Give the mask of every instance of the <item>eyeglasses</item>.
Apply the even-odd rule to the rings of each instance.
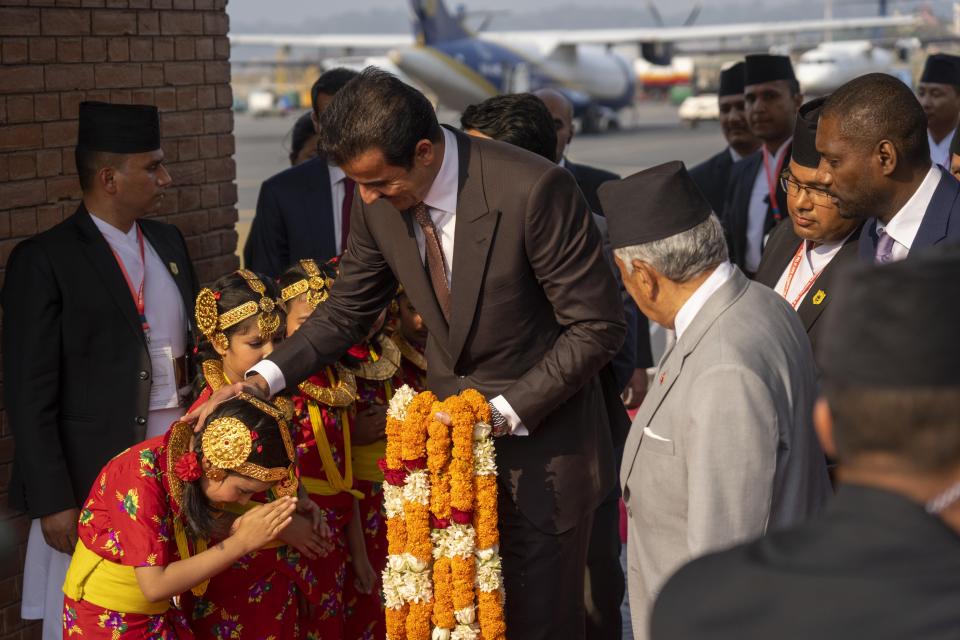
[[[821,189],[802,184],[793,179],[787,174],[780,175],[780,184],[789,197],[798,197],[802,189],[810,198],[814,205],[825,206],[836,206],[836,199],[829,193]]]

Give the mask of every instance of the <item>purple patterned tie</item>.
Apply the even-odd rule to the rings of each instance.
[[[893,261],[892,251],[895,241],[892,237],[884,231],[880,231],[879,234],[877,246],[875,252],[875,262],[878,264],[885,264]]]

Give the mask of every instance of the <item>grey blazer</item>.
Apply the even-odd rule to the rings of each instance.
[[[629,594],[635,639],[647,638],[648,610],[665,580],[687,560],[756,537],[769,529],[797,524],[821,509],[831,492],[823,454],[812,429],[811,412],[816,393],[813,357],[804,329],[794,310],[772,290],[751,282],[738,269],[707,301],[673,348],[665,354],[649,391],[633,422],[626,445],[620,478],[629,518]]]

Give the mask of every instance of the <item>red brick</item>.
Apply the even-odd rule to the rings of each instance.
[[[25,123],[34,121],[34,105],[32,95],[15,95],[7,98],[6,108],[7,114],[7,123]]]
[[[150,0],[129,0],[128,4],[130,9],[146,9],[150,8]]]
[[[198,143],[196,137],[187,137],[178,141],[178,160],[184,161],[197,159],[199,155],[198,150]]]
[[[77,134],[77,120],[46,123],[43,126],[43,137],[44,147],[48,148],[70,146],[75,146]]]
[[[151,38],[130,38],[129,45],[130,59],[135,62],[153,61],[153,42]]]
[[[0,8],[0,36],[39,35],[41,30],[40,25],[40,11],[36,9],[22,8],[5,8]]]
[[[175,40],[175,56],[176,60],[184,61],[188,61],[196,59],[195,38],[191,37],[177,37]]]
[[[43,203],[45,200],[45,181],[41,179],[32,180],[12,181],[0,184],[0,200],[3,204],[4,208],[13,208],[28,207]]]
[[[108,59],[112,62],[126,62],[130,60],[129,41],[125,38],[110,38],[108,41]]]
[[[46,80],[46,87],[48,91],[57,91],[91,89],[95,86],[94,73],[94,66],[85,64],[73,65],[49,65],[44,68]]]
[[[15,66],[3,64],[0,68],[0,94],[9,93],[37,92],[43,90],[44,76],[44,67],[37,65],[25,65]]]
[[[140,11],[137,16],[138,22],[138,35],[160,35],[160,27],[159,14],[156,12],[150,12]]]
[[[222,228],[231,227],[238,221],[238,212],[234,207],[227,208],[218,208],[210,210],[210,228]]]
[[[2,60],[4,65],[13,64],[23,64],[29,61],[29,51],[28,40],[25,38],[5,38],[2,43]]]
[[[174,62],[164,64],[164,78],[167,84],[176,86],[204,84],[204,67],[203,63],[191,62]]]
[[[36,161],[37,167],[37,175],[40,177],[48,177],[58,175],[62,172],[61,152],[55,149],[53,150],[44,150],[38,152]]]
[[[175,57],[175,53],[174,38],[153,38],[154,59],[158,61],[164,61],[173,60]]]
[[[36,209],[30,209],[20,210],[11,212],[11,236],[16,237],[32,236],[37,233],[37,222]]]
[[[220,194],[220,206],[230,206],[237,203],[238,198],[237,185],[233,182],[220,184],[219,190]]]
[[[137,13],[132,11],[98,10],[93,12],[92,17],[92,28],[93,32],[103,36],[120,35],[135,35],[137,32]]]
[[[152,0],[152,8],[157,9],[170,9],[172,6],[172,0]]]
[[[83,53],[84,61],[89,62],[103,62],[107,60],[107,47],[106,40],[102,38],[83,38]]]
[[[181,213],[177,215],[171,216],[168,222],[178,227],[185,236],[194,236],[204,234],[209,230],[208,215],[207,211],[191,211],[188,213]],[[183,204],[184,200],[181,192],[179,199],[181,212],[183,209]]]
[[[218,158],[206,160],[205,164],[207,180],[211,182],[230,181],[234,180],[236,176],[236,170],[233,158]]]
[[[199,209],[201,205],[200,190],[198,186],[180,187],[178,195],[178,207],[180,211],[193,211]],[[203,211],[203,231],[206,231],[209,227],[207,211]]]
[[[60,94],[60,109],[63,119],[73,119],[78,117],[78,111],[79,103],[85,99],[85,92],[65,92]]]
[[[197,38],[195,43],[196,57],[199,60],[209,60],[214,58],[214,46],[212,38]]]
[[[203,184],[206,180],[204,170],[204,165],[203,161],[198,161],[180,162],[175,162],[167,165],[174,179],[174,183],[180,186]]]
[[[219,189],[217,185],[213,184],[203,184],[201,187],[201,205],[205,208],[210,208],[218,206],[219,202]]]
[[[78,180],[75,176],[58,176],[46,180],[47,202],[54,203],[63,200],[70,200],[80,198],[82,194]]]
[[[41,9],[42,34],[47,35],[87,35],[91,33],[90,24],[90,11],[79,9]]]
[[[213,10],[214,3],[213,0],[194,0],[195,10],[201,10],[206,11]]]
[[[203,33],[207,35],[226,35],[229,31],[229,16],[224,12],[216,12],[214,13],[207,13],[203,14]]]
[[[198,109],[208,109],[216,107],[216,91],[214,86],[201,86],[197,88]]]
[[[179,158],[178,151],[178,139],[167,139],[166,142],[162,141],[162,150],[164,154],[165,163],[169,169],[170,164],[178,162]]]
[[[232,156],[235,152],[235,142],[234,137],[231,133],[227,135],[222,135],[218,137],[218,150],[220,156]]]
[[[47,121],[59,119],[60,115],[60,100],[58,94],[36,94],[34,101],[34,107],[35,117],[37,121]]]
[[[162,200],[158,213],[159,216],[168,216],[177,213],[178,210],[177,205],[177,199],[172,191],[169,195]]]
[[[195,265],[198,277],[201,283],[210,283],[223,276],[239,268],[239,258],[235,255],[223,255],[208,259],[196,261]],[[192,252],[190,256],[195,256]]]
[[[204,135],[198,139],[199,153],[200,157],[206,159],[219,157],[219,151],[216,136],[212,135]]]
[[[225,84],[230,82],[230,66],[229,62],[221,61],[209,61],[204,63],[205,69],[205,78],[207,84]]]
[[[0,127],[0,151],[16,151],[40,147],[43,141],[42,128],[40,124],[27,124],[23,125],[18,125],[4,126]]]
[[[214,40],[214,54],[216,59],[224,60],[228,60],[230,56],[230,47],[229,38],[225,37],[216,37]]]
[[[29,57],[31,62],[36,63],[47,63],[56,61],[56,38],[30,38],[29,43]]]
[[[137,87],[141,86],[141,65],[137,64],[102,64],[95,67],[96,88],[106,88]]]
[[[164,83],[164,70],[162,64],[150,63],[146,63],[142,65],[142,86],[147,87],[153,87],[162,86]]]
[[[77,172],[76,166],[75,149],[71,147],[61,149],[62,155],[62,159],[61,163],[63,168],[62,173],[64,175],[75,175]]]
[[[110,97],[109,102],[113,103],[124,104],[132,104],[131,95],[131,91],[127,90],[114,90],[110,92]]]
[[[36,168],[36,156],[34,152],[14,154],[9,157],[9,180],[19,180],[35,178],[37,173]]]
[[[169,112],[161,114],[161,130],[165,138],[192,135],[197,135],[203,133],[203,123],[202,112],[196,111],[191,112]]]
[[[204,17],[201,13],[192,12],[163,12],[160,16],[161,32],[165,35],[202,35],[204,32]]]
[[[220,239],[221,253],[226,254],[231,254],[236,251],[238,242],[238,234],[233,228],[219,232]]]
[[[233,104],[233,99],[232,88],[228,85],[220,85],[216,87],[216,106],[222,108],[231,108]]]
[[[177,89],[177,107],[179,111],[197,110],[197,91],[195,87],[182,87]],[[201,131],[196,133],[201,133]]]
[[[57,41],[57,61],[61,63],[75,63],[83,61],[83,54],[82,39],[78,37],[72,38],[59,38]]]
[[[9,154],[0,154],[0,182],[6,182],[9,178],[9,173],[8,169],[9,165]],[[0,219],[2,219],[2,213],[0,213]],[[1,234],[0,237],[4,237]]]
[[[93,7],[91,8],[104,7],[105,5],[105,0],[81,0],[81,6],[86,7]]]
[[[37,219],[38,233],[48,229],[62,221],[63,217],[60,206],[45,206],[38,208],[37,215]]]
[[[233,129],[233,112],[225,109],[220,111],[210,111],[204,112],[204,133],[230,133]]]
[[[85,99],[90,101],[94,101],[109,102],[110,98],[110,90],[105,88],[106,89],[100,89],[87,91],[85,95]]]
[[[154,104],[154,90],[150,89],[142,89],[138,90],[134,90],[131,94],[131,102],[134,104]]]
[[[177,98],[176,93],[176,89],[171,87],[157,88],[154,93],[154,103],[160,111],[171,111],[176,110]]]
[[[176,10],[185,10],[192,11],[194,8],[194,4],[193,0],[173,0],[173,8]]]

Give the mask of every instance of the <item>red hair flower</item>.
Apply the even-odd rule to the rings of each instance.
[[[192,482],[200,478],[201,474],[201,468],[198,457],[196,452],[192,451],[184,454],[179,458],[175,464],[174,469],[175,474],[181,481],[188,482]]]
[[[364,344],[358,344],[351,347],[347,352],[350,355],[360,360],[365,360],[369,357],[370,353],[370,347]]]
[[[221,298],[221,292],[218,291],[213,293],[215,300],[219,301]]]

